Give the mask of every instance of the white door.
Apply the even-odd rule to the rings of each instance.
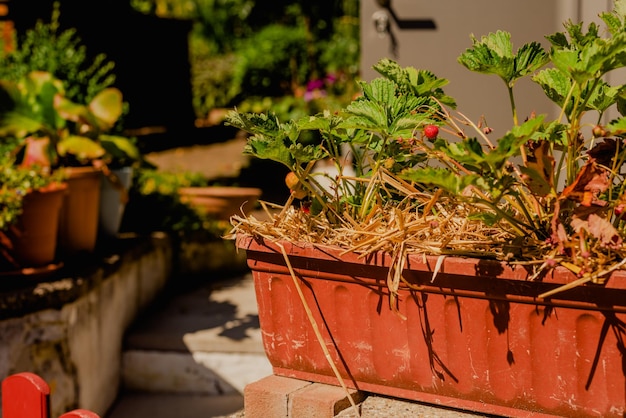
[[[458,110],[476,122],[483,114],[494,131],[493,135],[501,135],[512,126],[512,119],[507,90],[502,80],[498,76],[473,73],[457,62],[457,58],[463,51],[471,46],[471,33],[478,38],[499,29],[510,32],[515,50],[529,41],[539,41],[545,48],[549,48],[549,43],[543,36],[563,30],[563,21],[597,21],[598,12],[612,9],[611,0],[445,0],[436,1],[416,0],[361,0],[361,74],[363,79],[368,81],[378,75],[371,67],[381,58],[390,58],[398,61],[400,65],[429,70],[439,77],[448,79],[451,83],[443,89],[457,100]],[[528,80],[521,80],[516,84],[515,93],[518,116],[521,122],[532,112],[556,116],[556,107],[545,98],[539,86]]]

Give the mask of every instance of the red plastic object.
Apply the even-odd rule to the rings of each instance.
[[[69,412],[62,415],[61,416],[60,418],[100,418],[99,415],[91,411],[86,410],[82,409],[78,409]]]
[[[584,285],[555,295],[549,300],[540,300],[536,296],[576,278],[565,270],[560,270],[538,281],[528,281],[529,273],[522,267],[515,268],[493,261],[447,257],[435,275],[438,257],[408,256],[399,293],[396,313],[389,308],[390,300],[386,282],[390,259],[381,254],[360,258],[354,253],[342,254],[339,248],[283,243],[305,298],[332,358],[347,385],[364,391],[484,413],[513,417],[549,416],[604,417],[623,417],[626,411],[626,384],[624,360],[626,353],[626,272],[615,272],[605,285]],[[265,351],[277,375],[330,384],[338,382],[320,346],[279,247],[274,242],[239,234],[236,245],[247,251],[248,264],[253,274]]]
[[[2,418],[49,418],[49,398],[50,392],[49,387],[43,379],[32,373],[24,372],[9,376],[2,381]]]

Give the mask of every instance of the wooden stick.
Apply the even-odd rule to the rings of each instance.
[[[308,318],[324,354],[340,384],[345,391],[353,409],[359,418],[361,415],[345,383],[331,357],[324,340],[320,332],[316,321],[306,301],[297,277],[293,269],[286,251],[283,245],[277,242],[276,245],[280,248],[289,271]]]

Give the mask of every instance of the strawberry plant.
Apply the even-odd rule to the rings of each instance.
[[[246,153],[282,163],[292,171],[290,182],[299,186],[270,227],[264,226],[262,232],[286,239],[331,243],[358,252],[388,251],[396,261],[406,252],[491,258],[528,266],[537,278],[558,265],[567,268],[579,277],[579,282],[602,283],[610,272],[626,265],[626,224],[622,217],[626,201],[626,181],[624,177],[626,122],[626,85],[610,86],[603,76],[626,66],[626,0],[616,0],[612,11],[599,15],[604,25],[565,22],[564,31],[546,36],[551,48],[547,50],[538,42],[529,42],[515,51],[510,33],[501,30],[472,40],[472,45],[458,57],[458,62],[469,70],[499,77],[507,90],[512,113],[511,129],[499,138],[490,138],[491,130],[483,120],[471,121],[455,108],[455,102],[441,90],[448,82],[423,69],[405,68],[385,58],[374,67],[382,77],[360,84],[363,93],[341,111],[328,111],[287,122],[280,121],[273,114],[229,113],[227,123],[250,133]],[[515,102],[516,81],[529,76],[561,110],[555,119],[545,114],[519,115]],[[258,233],[258,220],[237,219],[236,230]],[[620,116],[607,122],[606,113],[614,108]],[[303,140],[303,133],[314,131],[318,140]],[[336,169],[330,174],[319,167],[331,164]],[[330,188],[320,185],[322,179],[333,184]],[[307,211],[297,210],[299,198]]]

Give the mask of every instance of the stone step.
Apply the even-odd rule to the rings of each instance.
[[[172,290],[136,321],[125,337],[125,350],[134,350],[201,352],[231,352],[264,354],[253,282],[250,273],[238,276],[221,279],[207,278],[205,282],[190,289]]]
[[[238,394],[242,394],[246,385],[262,378],[272,373],[271,367],[266,357],[262,354],[238,353],[202,352],[185,353],[173,351],[162,351],[128,350],[123,353],[122,364],[122,378],[124,389],[134,391],[199,394],[215,396]]]
[[[124,395],[105,418],[190,418],[236,418],[243,417],[243,413],[237,412],[243,410],[244,404],[241,394],[216,396],[209,396],[194,394],[162,393],[157,396],[153,393],[129,392]]]
[[[271,368],[263,350],[252,277],[249,273],[217,280],[208,280],[199,286],[170,293],[144,316],[137,321],[126,336],[122,364],[122,380],[125,388],[137,391],[153,391],[179,393],[201,393],[211,395],[242,393],[245,385],[271,373]]]
[[[122,387],[118,401],[106,418],[123,418],[131,416],[170,417],[216,417],[243,411],[243,394],[245,386],[272,373],[271,367],[264,353],[258,319],[253,283],[249,273],[233,277],[219,278],[207,278],[204,282],[191,288],[175,288],[166,292],[163,297],[133,324],[125,337],[121,371]]]

